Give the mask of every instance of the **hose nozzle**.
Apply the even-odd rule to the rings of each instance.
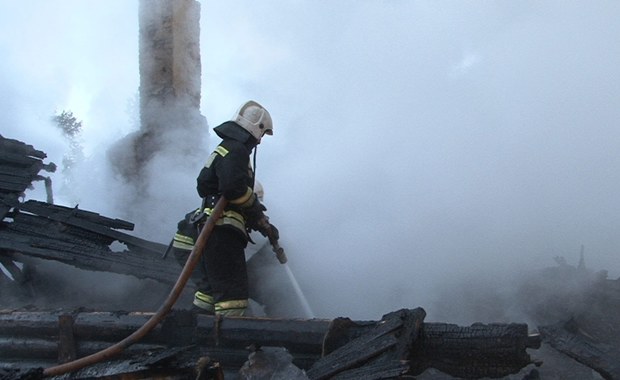
[[[273,244],[273,250],[276,256],[276,257],[281,264],[283,264],[287,263],[287,257],[283,249],[276,243],[277,244]]]

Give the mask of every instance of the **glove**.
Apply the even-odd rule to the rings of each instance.
[[[280,240],[279,239],[279,232],[277,228],[272,224],[269,224],[271,232],[271,238],[276,241]]]
[[[259,231],[260,225],[265,223],[262,219],[268,219],[265,215],[266,207],[260,203],[260,202],[256,197],[251,206],[243,210],[243,212],[246,218],[246,224],[251,230],[255,230]]]
[[[269,223],[269,221],[268,217],[263,218],[265,219],[260,220],[257,226],[257,231],[261,233],[264,237],[269,237],[267,238],[271,241],[278,241],[279,239],[279,232],[278,230],[273,224]]]

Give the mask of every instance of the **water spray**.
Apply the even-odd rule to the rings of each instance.
[[[281,264],[283,264],[286,273],[289,279],[293,286],[294,291],[302,305],[303,310],[306,318],[314,318],[314,314],[293,273],[288,264],[287,265],[288,260],[283,248],[280,246],[271,226],[270,224],[269,227],[266,227],[267,233],[268,238],[276,257]]]
[[[301,289],[288,264],[284,263],[285,270],[290,280],[293,285],[294,290],[302,305],[303,310],[305,315],[303,316],[306,318],[314,318],[314,314],[306,298]]]

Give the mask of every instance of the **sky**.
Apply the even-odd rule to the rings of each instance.
[[[211,128],[227,120],[249,98],[264,104],[274,120],[274,135],[264,139],[258,149],[257,176],[265,188],[265,201],[271,221],[277,226],[293,272],[318,317],[374,318],[403,307],[425,307],[430,319],[441,319],[439,293],[476,284],[494,287],[503,280],[554,264],[557,255],[576,266],[582,246],[591,270],[608,270],[611,279],[620,276],[620,171],[620,44],[619,1],[416,1],[344,0],[336,2],[303,0],[277,1],[201,1],[202,112]],[[124,188],[106,169],[105,148],[136,129],[136,99],[138,88],[138,2],[134,0],[35,0],[27,2],[0,1],[0,134],[32,144],[59,164],[68,145],[48,121],[55,112],[70,109],[84,125],[82,141],[87,160],[77,175],[81,183],[62,190],[62,173],[54,173],[56,199],[61,203],[79,200],[80,207],[112,217],[123,216],[116,200]],[[199,168],[163,168],[182,188],[154,185],[161,192],[150,207],[158,210],[158,232],[147,234],[136,220],[136,233],[166,244],[182,215],[196,203],[194,183]],[[211,132],[204,158],[218,140]]]

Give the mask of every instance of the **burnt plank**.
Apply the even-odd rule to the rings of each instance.
[[[0,229],[0,250],[4,251],[5,255],[19,261],[24,256],[57,261],[83,269],[98,271],[105,271],[129,275],[139,278],[149,278],[167,284],[174,284],[181,270],[180,266],[169,261],[161,260],[160,255],[135,249],[121,252],[113,252],[106,246],[85,246],[69,239],[65,241],[57,238],[35,237],[18,233],[5,229]]]
[[[394,336],[389,334],[403,326],[403,321],[397,313],[386,315],[386,319],[381,321],[371,330],[341,347],[335,350],[315,363],[307,373],[309,379],[326,379],[338,373],[364,363],[371,358],[375,357],[384,352],[398,343],[398,339]]]
[[[18,140],[6,138],[0,135],[0,152],[7,152],[23,154],[36,157],[43,159],[48,156],[42,151],[37,150],[31,145],[26,144]]]
[[[116,229],[133,230],[135,224],[119,219],[114,219],[106,217],[94,212],[80,209],[77,206],[73,208],[59,205],[55,205],[34,200],[29,200],[22,204],[20,209],[38,215],[48,217],[53,217],[61,221],[66,222],[61,218],[80,222],[85,221]]]
[[[186,379],[195,378],[194,368],[196,363],[195,360],[181,360],[183,350],[173,349],[154,349],[142,352],[137,352],[125,359],[98,363],[88,367],[79,370],[73,373],[72,377],[79,379],[174,379]],[[167,358],[167,364],[159,366],[151,364],[151,361],[154,356]],[[173,360],[177,358],[178,356],[180,360]]]
[[[107,236],[103,236],[94,232],[51,220],[50,219],[20,212],[13,215],[14,222],[6,226],[7,230],[29,236],[36,237],[42,237],[50,239],[54,239],[65,242],[70,242],[75,245],[83,248],[94,247],[106,248],[115,240]]]
[[[137,247],[162,255],[166,247],[162,244],[156,243],[135,237],[109,228],[105,224],[113,224],[118,228],[124,228],[131,227],[133,230],[133,224],[117,219],[111,219],[100,216],[94,213],[86,213],[76,208],[73,209],[60,206],[52,206],[45,203],[33,201],[29,201],[21,205],[19,209],[73,226],[115,239],[128,245]],[[88,219],[97,218],[97,220],[93,221],[83,218],[86,214]]]
[[[331,380],[370,380],[383,379],[398,378],[406,373],[409,368],[407,361],[402,361],[394,360],[389,362],[375,363],[342,372],[332,377]]]
[[[0,189],[6,192],[22,192],[30,186],[34,176],[30,177],[14,176],[0,175]]]
[[[403,320],[403,326],[401,330],[398,334],[399,341],[392,354],[390,359],[401,360],[407,360],[411,359],[412,348],[416,343],[419,338],[421,330],[426,313],[424,309],[420,308],[416,308],[411,310],[405,309],[392,313]]]
[[[18,168],[28,168],[35,167],[42,168],[43,164],[40,159],[31,157],[27,155],[20,153],[0,152],[0,161],[5,165],[9,165],[14,166]]]
[[[387,334],[363,343],[359,341],[354,341],[344,346],[342,351],[337,351],[327,356],[322,358],[309,369],[307,373],[308,377],[312,380],[319,380],[331,378],[336,374],[349,369],[365,364],[368,360],[377,356],[386,351],[397,344],[398,340],[392,335]]]

